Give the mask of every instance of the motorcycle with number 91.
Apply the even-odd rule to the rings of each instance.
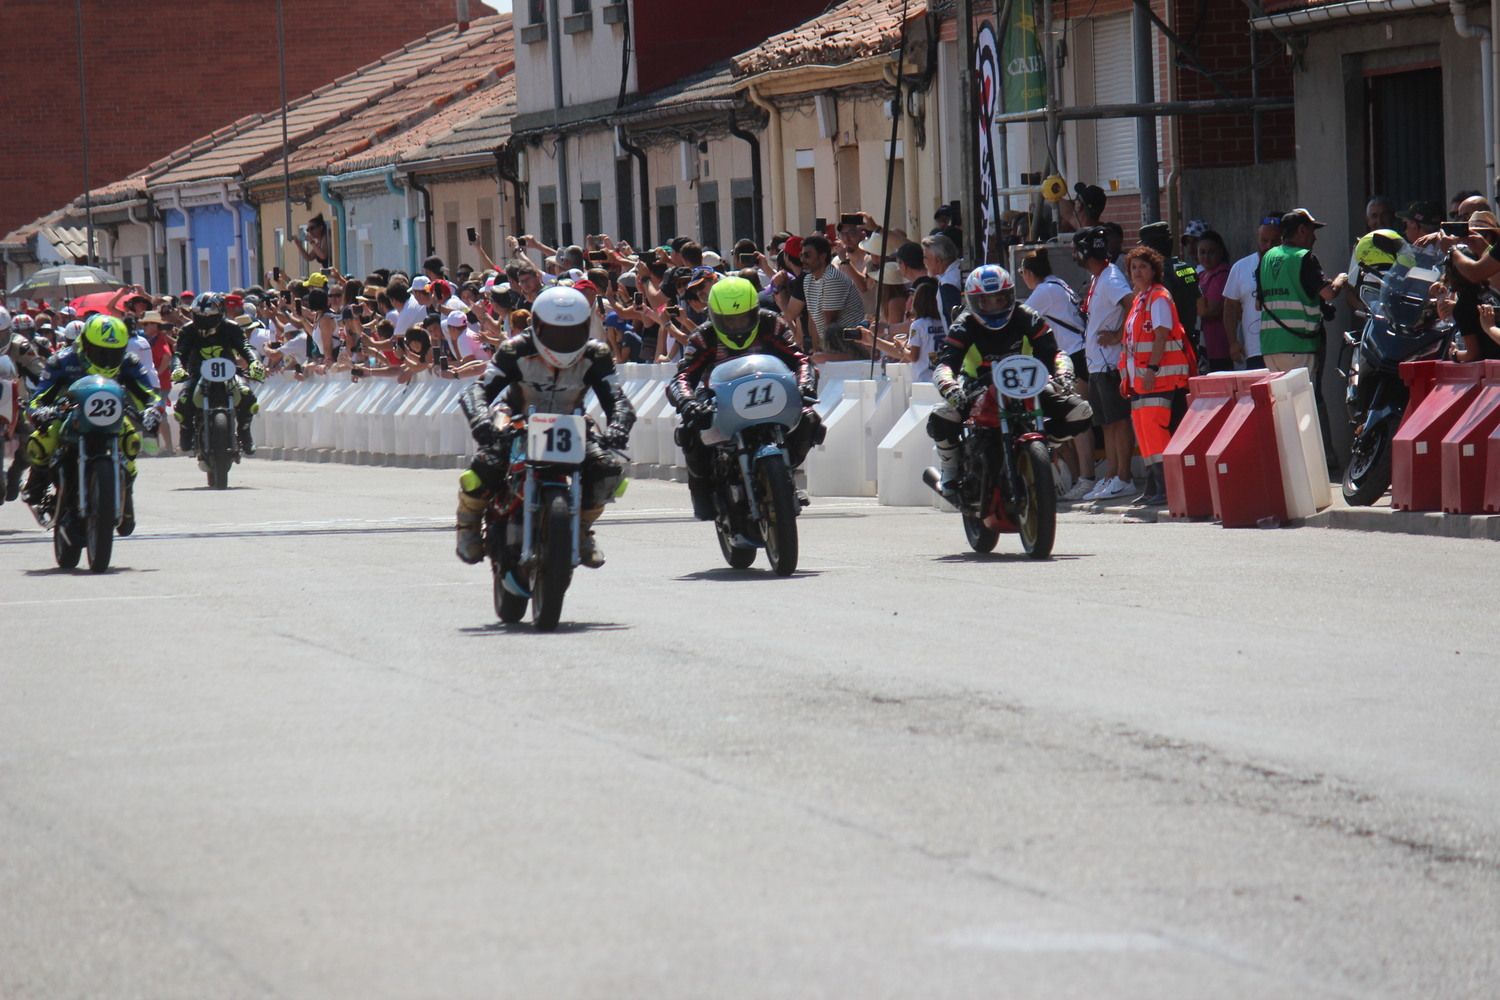
[[[1001,533],[1017,533],[1028,557],[1045,560],[1052,552],[1056,528],[1056,495],[1048,443],[1039,398],[1051,378],[1046,365],[1030,355],[1014,354],[993,363],[989,376],[975,380],[959,444],[962,473],[959,483],[959,508],[967,540],[974,552],[992,552]],[[929,467],[922,475],[927,485],[941,495],[941,478],[937,469]]]
[[[242,391],[238,382],[236,367],[232,359],[224,357],[205,358],[200,364],[200,377],[195,389],[194,400],[199,414],[197,430],[199,466],[207,475],[208,487],[217,490],[227,489],[229,468],[240,461],[239,435],[237,425],[237,411]]]

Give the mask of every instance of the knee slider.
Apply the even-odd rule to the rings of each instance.
[[[927,426],[928,436],[935,441],[944,442],[956,441],[961,435],[961,424],[940,416],[935,411],[929,415]]]
[[[483,482],[474,468],[464,470],[460,477],[460,487],[463,492],[472,495],[478,495],[483,489]]]
[[[26,448],[27,456],[32,465],[41,466],[45,465],[49,459],[51,450],[40,437],[40,432],[35,432],[28,437]]]

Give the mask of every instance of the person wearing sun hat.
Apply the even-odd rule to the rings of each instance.
[[[1212,229],[1208,222],[1202,219],[1193,219],[1186,223],[1180,240],[1182,248],[1182,258],[1189,262],[1197,262],[1197,240]],[[1201,275],[1201,267],[1198,271]]]

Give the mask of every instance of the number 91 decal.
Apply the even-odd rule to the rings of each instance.
[[[1030,399],[1040,394],[1049,382],[1050,374],[1046,366],[1036,358],[1026,355],[1011,355],[994,364],[992,370],[993,382],[999,392],[1006,397],[1018,399]]]

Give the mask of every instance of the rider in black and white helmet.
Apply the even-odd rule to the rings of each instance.
[[[508,448],[495,447],[505,438],[490,407],[498,402],[498,410],[506,416],[529,412],[570,414],[582,407],[589,390],[597,397],[608,424],[604,433],[590,436],[582,469],[583,502],[580,559],[587,567],[603,566],[604,558],[591,529],[623,477],[623,465],[604,450],[624,448],[636,414],[617,382],[611,348],[603,342],[589,339],[592,313],[585,295],[569,287],[552,287],[540,293],[533,303],[530,329],[501,343],[481,378],[459,399],[479,448],[470,467],[461,475],[457,517],[457,553],[462,562],[477,563],[484,557],[480,528],[487,500],[502,484],[509,465]]]

